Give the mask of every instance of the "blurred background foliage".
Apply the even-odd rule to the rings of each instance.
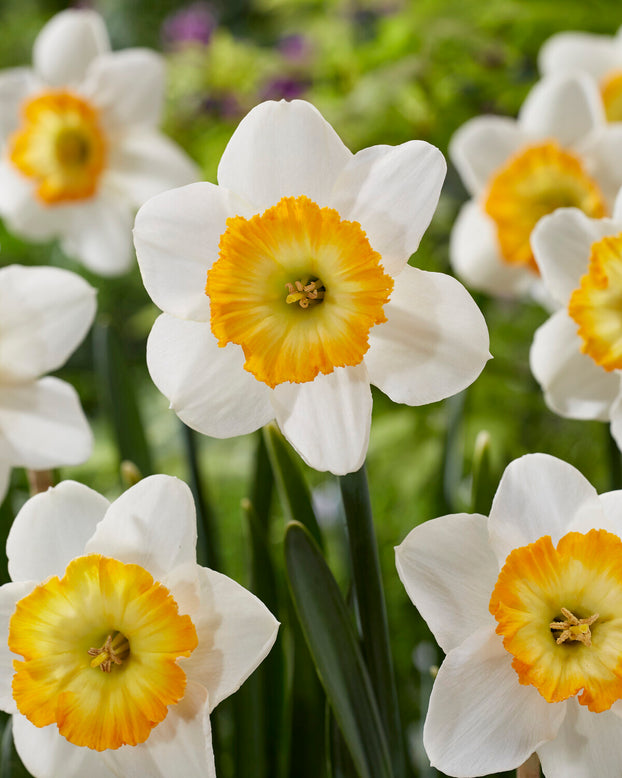
[[[536,62],[539,47],[551,34],[569,28],[613,35],[622,21],[621,5],[610,0],[355,0],[224,0],[184,5],[173,0],[101,0],[89,4],[104,16],[115,48],[143,45],[163,51],[169,68],[165,129],[200,163],[206,179],[214,182],[219,158],[238,121],[261,99],[302,98],[314,102],[352,150],[379,143],[397,144],[417,137],[434,143],[446,154],[450,136],[465,120],[482,113],[515,114],[538,76]],[[460,396],[421,409],[398,406],[376,392],[367,466],[384,578],[402,718],[409,737],[413,775],[433,775],[421,748],[419,732],[432,679],[430,670],[442,657],[395,574],[393,549],[415,524],[444,513],[472,509],[473,452],[480,432],[490,436],[475,507],[486,512],[500,474],[509,461],[528,452],[545,451],[572,462],[601,492],[619,486],[619,451],[612,449],[606,424],[563,420],[547,410],[527,362],[533,332],[548,316],[536,303],[501,301],[477,295],[490,329],[492,359],[474,385]],[[112,498],[129,484],[128,470],[120,467],[122,459],[132,459],[143,472],[164,472],[191,481],[193,465],[211,513],[208,553],[222,571],[251,588],[248,527],[240,502],[250,494],[256,440],[249,438],[220,441],[188,435],[150,381],[145,365],[145,340],[158,313],[143,288],[137,268],[118,280],[91,276],[52,245],[28,245],[0,228],[1,263],[56,264],[81,272],[99,291],[99,313],[93,333],[59,374],[76,386],[94,430],[96,443],[92,458],[83,466],[64,469],[60,476],[79,480]],[[44,22],[68,4],[51,0],[0,0],[0,68],[30,63],[33,40]],[[349,580],[343,516],[336,478],[304,469],[327,543],[329,562],[346,593]],[[437,213],[411,264],[448,273],[448,239],[451,225],[466,194],[451,164]],[[243,747],[233,726],[232,702],[219,715],[217,742],[219,778],[250,775],[231,754]],[[323,767],[303,768],[317,738],[317,724],[303,721],[292,735],[292,764],[284,774],[321,776]],[[25,473],[14,471],[11,491],[1,511],[3,533],[28,493]],[[283,519],[273,523],[270,551],[277,567],[282,566]],[[17,775],[5,761],[2,775]]]

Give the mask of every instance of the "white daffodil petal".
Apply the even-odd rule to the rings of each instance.
[[[143,205],[137,213],[134,231],[134,242],[144,285],[152,299],[163,311],[183,319],[210,321],[209,301],[205,291],[208,270],[218,257],[220,236],[225,231],[227,218],[234,215],[251,215],[245,205],[229,191],[206,182],[200,182],[160,194]]]
[[[507,117],[491,116],[484,115],[469,120],[458,129],[452,137],[448,149],[450,158],[457,169],[466,187],[473,196],[478,196],[487,186],[491,175],[503,165],[511,155],[528,142],[528,139],[515,120]]]
[[[595,489],[580,472],[566,462],[545,454],[529,454],[512,461],[504,472],[493,501],[489,521],[490,542],[501,565],[513,549],[527,545],[546,535],[550,535],[554,545],[568,532],[571,525],[580,522],[583,527],[600,528],[606,517]]]
[[[8,570],[13,580],[34,580],[41,581],[53,575],[62,576],[66,567],[73,558],[84,554],[86,544],[110,506],[108,500],[90,488],[74,481],[64,481],[55,487],[34,496],[26,502],[15,518],[7,539]]]
[[[143,479],[123,493],[109,508],[86,545],[85,553],[98,553],[126,563],[138,564],[150,572],[159,581],[175,568],[196,560],[196,516],[193,498],[188,485],[176,478],[165,475],[154,475]]]
[[[604,111],[597,87],[589,77],[581,73],[572,73],[545,77],[535,85],[525,100],[520,110],[518,119],[521,129],[535,138],[554,138],[563,146],[571,146],[578,143],[593,130],[605,124]]]
[[[423,141],[411,141],[398,146],[376,146],[364,149],[353,156],[343,169],[334,186],[329,205],[337,210],[343,218],[360,223],[373,249],[381,254],[384,270],[392,276],[401,271],[411,254],[416,251],[435,211],[446,171],[445,159],[437,148]]]
[[[51,239],[61,233],[68,221],[71,213],[71,207],[62,206],[46,208],[34,197],[34,191],[32,183],[18,172],[6,160],[0,160],[0,215],[5,221],[7,226],[18,235],[31,241],[43,241]]]
[[[587,217],[584,212],[576,208],[560,208],[540,220],[532,232],[530,240],[533,252],[544,282],[550,295],[559,303],[566,306],[571,294],[579,285],[581,277],[586,273],[593,243],[608,235],[615,235],[622,231],[622,222],[618,225],[612,219],[592,219]]]
[[[199,645],[188,659],[179,660],[190,682],[195,681],[206,687],[209,693],[210,711],[224,699],[237,690],[269,653],[276,638],[279,624],[263,603],[247,590],[228,577],[207,568],[199,568],[200,598],[199,610],[192,616],[199,638]]]
[[[80,464],[90,457],[93,442],[91,430],[82,410],[77,393],[70,384],[54,377],[45,377],[33,383],[12,386],[4,385],[0,394],[0,428],[9,457],[12,464],[35,469],[47,469],[55,466]]]
[[[17,710],[12,691],[12,681],[14,673],[13,661],[18,657],[8,648],[9,622],[15,610],[16,603],[32,591],[37,586],[37,581],[19,581],[5,584],[0,587],[0,634],[2,638],[0,642],[0,709],[8,713],[16,714]]]
[[[171,407],[188,426],[210,436],[221,438],[244,434],[254,431],[273,419],[275,414],[270,401],[271,390],[244,369],[244,356],[241,348],[232,343],[220,349],[208,323],[184,321],[163,313],[155,322],[147,342],[147,364],[152,379],[160,391],[169,399]]]
[[[262,211],[276,204],[282,197],[305,195],[321,206],[328,204],[332,188],[340,173],[352,156],[334,130],[314,106],[304,101],[263,102],[248,113],[236,129],[223,154],[218,169],[218,184],[232,190]]]
[[[61,736],[55,723],[41,728],[34,726],[24,715],[16,714],[12,721],[12,732],[16,750],[28,771],[37,778],[85,778],[119,778],[119,773],[108,767],[100,753],[85,747],[77,747]]]
[[[597,180],[604,195],[612,207],[622,182],[622,125],[619,121],[609,124],[591,135],[581,146],[581,150],[586,159],[589,159],[589,167],[591,175]]]
[[[189,680],[183,699],[176,705],[170,707],[167,717],[153,731],[148,740],[137,746],[127,746],[103,752],[103,759],[114,771],[115,775],[125,778],[171,778],[180,774],[187,778],[216,778],[210,728],[208,694],[204,687]]]
[[[622,451],[622,385],[621,390],[617,396],[610,409],[611,425],[610,427],[611,433],[621,451]]]
[[[70,256],[80,259],[86,267],[98,274],[109,276],[119,275],[129,270],[132,262],[132,246],[131,233],[133,221],[133,208],[123,196],[114,197],[110,192],[78,207],[72,208],[70,221],[65,230],[62,243],[63,250]]]
[[[543,771],[547,778],[585,778],[589,776],[598,776],[598,778],[618,778],[622,773],[622,750],[611,745],[618,743],[622,729],[622,720],[612,711],[606,711],[595,715],[573,699],[566,704],[567,710],[566,717],[555,739],[541,745],[538,750]]]
[[[110,47],[105,25],[99,14],[87,9],[68,9],[57,14],[43,27],[34,44],[33,53],[33,61],[36,72],[51,86],[58,87],[77,84],[83,79],[90,64],[98,56],[108,51]]]
[[[562,32],[554,35],[544,42],[538,54],[538,66],[542,75],[571,72],[578,69],[587,73],[598,81],[609,71],[622,66],[622,54],[618,50],[613,36],[581,32]]]
[[[127,134],[111,156],[107,180],[109,185],[123,191],[137,208],[151,198],[168,189],[182,186],[197,181],[199,174],[197,166],[178,145],[157,131],[148,129]]]
[[[612,405],[620,389],[620,376],[618,371],[607,372],[589,356],[580,350],[581,341],[577,333],[578,326],[565,310],[560,310],[536,330],[530,352],[530,368],[543,390],[547,405],[555,412],[564,417],[580,419],[594,419],[606,421],[610,419]]]
[[[366,366],[362,363],[356,367],[338,368],[328,375],[319,374],[312,382],[297,384],[285,383],[277,386],[271,396],[278,424],[283,434],[307,464],[319,471],[329,471],[336,475],[341,475],[358,470],[363,464],[368,445],[371,417],[372,399]]]
[[[364,359],[371,382],[396,402],[419,405],[437,401],[457,393],[473,382],[480,373],[489,357],[489,335],[484,318],[470,295],[459,281],[445,274],[427,272],[408,266],[395,279],[395,286],[389,302],[383,309],[388,320],[370,331],[370,347]]]
[[[84,338],[93,321],[96,309],[96,290],[76,274],[59,268],[49,267],[26,267],[14,265],[0,270],[0,377],[15,381],[32,380],[44,373],[55,370],[62,366]]]
[[[25,97],[39,87],[39,82],[32,70],[25,67],[5,69],[0,74],[0,145],[4,144],[8,137],[18,126],[20,119],[20,108]]]
[[[428,521],[416,527],[396,549],[396,563],[399,576],[409,596],[431,629],[438,643],[445,653],[455,648],[476,630],[483,626],[494,627],[495,623],[487,608],[498,574],[498,562],[488,542],[487,518],[481,515],[455,514]]]
[[[609,531],[622,537],[622,490],[617,490],[606,493],[600,494],[599,498],[607,519],[611,522],[612,527]]]
[[[134,48],[102,55],[92,62],[88,70],[87,77],[79,90],[101,111],[102,122],[108,131],[113,132],[118,131],[127,132],[128,128],[137,126],[152,127],[160,123],[163,106],[165,78],[164,62],[161,55],[149,49]]]
[[[455,273],[469,286],[501,296],[519,295],[525,293],[532,285],[536,279],[535,274],[521,266],[511,265],[502,260],[494,222],[482,210],[479,204],[470,200],[462,207],[454,224],[450,236],[450,260]]]
[[[511,655],[505,650],[501,639],[491,627],[479,629],[446,657],[435,680],[424,728],[424,745],[433,766],[449,775],[464,778],[514,769],[520,765],[543,743],[555,737],[562,723],[566,710],[564,705],[552,705],[546,702],[534,687],[520,685],[511,664]]]
[[[8,489],[12,467],[10,462],[5,458],[4,451],[0,456],[0,502],[3,501]]]

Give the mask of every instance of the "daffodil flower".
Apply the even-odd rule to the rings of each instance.
[[[612,218],[592,220],[576,209],[561,209],[542,220],[534,231],[532,241],[534,252],[548,296],[558,305],[558,310],[536,331],[530,353],[531,370],[543,389],[546,403],[555,412],[564,417],[579,419],[594,419],[611,422],[611,432],[622,448],[622,196],[618,196]]]
[[[372,404],[370,382],[398,402],[416,405],[436,401],[460,391],[476,378],[488,358],[488,333],[481,313],[462,285],[447,275],[422,271],[407,265],[434,213],[445,172],[445,162],[437,148],[418,140],[395,147],[375,146],[352,155],[314,106],[302,101],[262,103],[250,112],[233,134],[218,168],[218,186],[200,182],[159,195],[140,208],[135,225],[135,244],[143,281],[154,302],[164,311],[153,327],[146,350],[150,376],[182,420],[197,431],[219,438],[249,433],[275,418],[287,439],[310,466],[342,475],[360,468],[367,450]]]
[[[622,27],[615,36],[583,32],[567,31],[553,35],[542,45],[538,57],[539,70],[543,75],[567,73],[577,71],[585,73],[595,81],[600,91],[608,121],[615,122],[622,120]]]
[[[577,207],[594,219],[610,215],[615,196],[622,183],[622,131],[606,123],[600,96],[594,83],[584,74],[545,77],[532,89],[522,106],[517,120],[498,116],[481,116],[470,120],[455,133],[449,146],[450,155],[472,197],[461,209],[450,238],[450,257],[454,271],[469,285],[493,294],[510,296],[531,293],[537,297],[541,291],[537,267],[530,244],[531,232],[540,219],[560,207]]]
[[[84,338],[92,323],[96,309],[96,294],[94,289],[76,274],[63,269],[48,267],[25,267],[14,265],[0,269],[0,500],[5,496],[12,466],[20,466],[40,470],[83,463],[89,456],[92,448],[92,435],[76,392],[71,385],[55,377],[40,377],[61,367]]]
[[[98,274],[113,275],[125,272],[131,266],[131,228],[136,208],[151,196],[170,187],[197,180],[197,168],[179,148],[156,129],[162,113],[164,82],[163,59],[153,51],[138,48],[112,53],[102,18],[92,10],[68,10],[57,14],[42,29],[34,44],[33,68],[15,68],[0,73],[0,215],[11,230],[29,240],[61,239],[64,251]]]
[[[278,623],[258,599],[228,577],[196,564],[196,528],[194,503],[188,486],[174,477],[155,475],[141,481],[112,503],[80,483],[67,481],[30,499],[16,517],[6,544],[12,582],[0,587],[0,707],[13,715],[13,737],[20,757],[34,778],[140,776],[144,778],[169,778],[176,775],[198,778],[215,777],[209,715],[215,706],[238,688],[268,653],[277,635]]]
[[[503,474],[489,516],[458,514],[440,517],[416,527],[396,550],[397,570],[410,598],[424,617],[446,655],[434,683],[423,733],[424,745],[432,764],[448,775],[467,778],[514,769],[537,752],[546,778],[590,776],[617,778],[622,774],[622,619],[622,491],[599,496],[589,482],[571,465],[548,455],[532,454],[512,462]]]

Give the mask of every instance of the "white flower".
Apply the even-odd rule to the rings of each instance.
[[[20,758],[35,778],[133,776],[143,778],[206,778],[215,775],[208,713],[223,699],[233,693],[267,655],[277,635],[278,623],[260,601],[230,578],[196,564],[196,529],[194,505],[188,486],[173,477],[156,475],[139,482],[112,503],[83,485],[68,481],[30,499],[15,519],[6,545],[12,582],[0,587],[0,706],[13,715],[13,736]]]
[[[618,778],[622,773],[622,620],[622,491],[599,495],[583,476],[569,464],[548,455],[533,454],[514,461],[506,469],[495,496],[490,516],[458,514],[441,517],[416,527],[396,550],[398,573],[408,593],[447,655],[435,680],[424,729],[424,745],[432,764],[450,776],[478,776],[516,768],[537,751],[546,778]]]
[[[558,33],[550,37],[541,47],[538,58],[539,69],[543,75],[577,71],[585,73],[593,79],[599,88],[608,121],[622,121],[622,26],[614,36],[572,31]]]
[[[540,218],[560,207],[576,206],[595,219],[609,214],[616,194],[622,183],[622,128],[606,124],[600,97],[592,81],[583,74],[551,76],[543,79],[532,89],[522,106],[517,120],[496,116],[480,116],[469,121],[456,132],[450,144],[450,155],[473,199],[463,206],[450,235],[450,258],[456,273],[473,287],[498,295],[538,294],[538,275],[528,238]]]
[[[25,267],[14,265],[0,269],[0,501],[6,493],[11,467],[19,466],[37,470],[82,463],[89,457],[92,447],[92,435],[74,388],[58,378],[41,376],[62,366],[84,338],[93,321],[96,308],[96,294],[94,289],[80,277],[68,271],[50,267]]]
[[[203,182],[158,195],[139,209],[135,230],[137,257],[146,289],[164,314],[156,321],[148,342],[147,361],[152,378],[185,424],[216,438],[250,433],[275,418],[287,439],[313,468],[341,474],[360,468],[367,449],[372,405],[371,382],[396,401],[418,406],[456,393],[474,381],[488,358],[488,334],[482,315],[463,286],[450,276],[422,271],[407,265],[434,213],[445,171],[445,160],[436,148],[422,141],[367,148],[353,155],[314,107],[301,101],[259,104],[240,124],[223,154],[218,171],[219,186]]]
[[[622,196],[618,196],[611,219],[590,219],[577,209],[561,209],[542,220],[534,231],[532,238],[533,250],[549,295],[560,307],[536,332],[530,353],[531,370],[543,389],[546,403],[554,411],[565,418],[610,420],[612,434],[622,448],[622,317],[620,305],[622,298]]]
[[[131,265],[131,230],[135,209],[151,196],[170,187],[197,180],[197,168],[177,146],[157,130],[163,104],[164,68],[161,57],[148,49],[130,49],[112,54],[103,20],[91,10],[65,10],[51,19],[34,41],[33,69],[15,68],[0,73],[0,214],[10,229],[29,240],[61,239],[63,250],[103,276],[124,273]]]

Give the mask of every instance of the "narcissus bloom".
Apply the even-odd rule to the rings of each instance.
[[[258,599],[229,578],[196,564],[196,529],[194,505],[189,487],[173,477],[158,475],[142,480],[111,504],[104,497],[79,483],[68,481],[30,499],[17,516],[6,543],[12,582],[0,588],[0,706],[13,715],[13,736],[19,756],[35,778],[137,776],[155,778],[215,776],[208,713],[241,685],[268,653],[277,635],[278,623]]]
[[[530,244],[530,234],[540,218],[560,207],[577,207],[594,219],[608,216],[622,181],[622,166],[618,163],[622,152],[622,133],[605,121],[601,99],[593,82],[584,74],[547,77],[535,85],[522,106],[517,120],[498,116],[482,116],[470,120],[457,131],[450,144],[450,155],[473,199],[464,205],[453,228],[450,243],[450,260],[458,275],[475,288],[499,295],[538,293],[538,270]]]
[[[96,309],[96,291],[76,274],[58,268],[12,266],[0,269],[0,502],[5,495],[12,466],[19,466],[39,470],[82,463],[89,457],[92,447],[92,435],[76,392],[71,385],[55,377],[40,377],[45,373],[56,370],[62,366],[84,338],[93,321]]]
[[[537,751],[546,778],[590,776],[617,778],[622,774],[622,620],[622,491],[599,495],[583,476],[569,464],[550,456],[534,453],[510,463],[498,487],[489,516],[458,514],[440,517],[416,527],[396,550],[397,569],[409,596],[427,622],[446,655],[435,681],[423,733],[424,744],[432,764],[448,775],[466,778],[515,769]]]
[[[622,121],[622,27],[615,36],[573,31],[561,32],[550,37],[541,47],[538,58],[539,68],[544,75],[577,71],[585,73],[597,83],[603,102],[607,119],[613,122]]]
[[[17,68],[0,73],[0,214],[10,229],[29,240],[61,239],[64,251],[101,275],[115,275],[129,270],[131,259],[131,228],[136,208],[151,196],[170,187],[198,179],[196,167],[178,147],[157,130],[163,108],[164,70],[162,57],[147,49],[133,49],[112,53],[104,24],[99,15],[89,10],[66,10],[53,17],[36,38],[33,54],[33,69]]]
[[[592,220],[576,209],[562,209],[543,219],[534,231],[532,241],[534,251],[548,295],[561,307],[536,331],[530,353],[530,361],[532,372],[542,387],[547,405],[559,415],[571,418],[610,421],[612,434],[622,449],[622,195],[616,201],[612,219]]]
[[[147,361],[152,378],[184,423],[206,434],[223,438],[251,432],[275,418],[285,436],[310,466],[340,474],[360,468],[367,449],[372,405],[371,382],[396,401],[416,405],[443,399],[473,382],[488,358],[488,333],[481,313],[462,285],[450,276],[422,271],[406,265],[434,213],[445,172],[445,162],[437,148],[418,140],[395,147],[377,146],[352,154],[315,108],[303,101],[263,103],[252,110],[235,131],[220,162],[217,185],[201,182],[156,196],[141,208],[136,219],[135,244],[143,281],[153,300],[165,313],[156,321],[148,342]]]

